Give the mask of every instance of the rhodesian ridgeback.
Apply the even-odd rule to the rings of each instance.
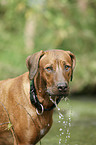
[[[74,54],[69,51],[59,50],[57,50],[53,49],[55,50],[41,51],[36,53],[28,57],[26,60],[27,67],[29,71],[18,77],[11,79],[0,81],[0,145],[2,145],[7,144],[7,145],[11,144],[10,141],[10,136],[12,135],[13,140],[12,140],[14,145],[34,145],[48,132],[52,125],[52,119],[53,111],[57,104],[59,103],[60,99],[67,96],[69,92],[69,81],[72,80],[73,72],[75,65],[75,58]],[[9,138],[7,141],[7,137]]]

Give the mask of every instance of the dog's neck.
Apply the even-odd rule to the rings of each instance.
[[[46,85],[44,81],[40,75],[38,73],[34,78],[34,85],[36,89],[36,93],[40,102],[42,103],[45,108],[48,108],[52,106],[54,104],[50,101],[48,93],[46,91]]]
[[[38,115],[43,114],[44,111],[50,111],[54,109],[56,107],[54,103],[50,108],[46,108],[42,105],[44,104],[40,102],[37,96],[36,91],[34,84],[34,80],[32,80],[30,84],[30,99],[32,104],[32,106],[33,104],[36,109],[37,114],[40,114]],[[39,113],[40,112],[42,113]]]
[[[55,105],[59,103],[60,99],[60,98],[56,100],[56,104],[53,103],[50,99],[49,96],[44,89],[46,87],[42,86],[45,84],[39,84],[42,82],[38,82],[38,79],[33,79],[30,84],[30,99],[33,106],[34,104],[35,109],[36,107],[37,114],[41,114],[45,111],[51,111],[52,110],[57,106]],[[35,85],[38,84],[38,86]],[[43,87],[38,87],[41,86]],[[40,112],[42,113],[37,113]]]

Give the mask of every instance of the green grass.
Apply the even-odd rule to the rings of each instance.
[[[65,119],[65,121],[68,120],[68,113],[70,108],[72,108],[71,126],[72,127],[66,127],[69,128],[70,135],[70,139],[68,139],[67,143],[64,143],[65,137],[61,138],[63,139],[63,143],[62,141],[61,145],[92,145],[96,145],[96,100],[90,100],[86,98],[85,100],[79,100],[81,99],[75,100],[71,100],[69,104],[71,105],[66,104],[68,103],[63,101],[59,104],[59,105],[61,109],[61,112],[64,113]],[[56,136],[60,134],[59,129],[59,128],[63,128],[64,129],[63,125],[58,123],[58,112],[59,111],[55,110],[54,115],[54,120],[53,125],[51,129],[47,135],[42,139],[42,145],[47,145],[49,144],[54,145],[58,145],[60,137]],[[64,132],[66,137],[66,129]],[[37,144],[39,145],[39,143]]]

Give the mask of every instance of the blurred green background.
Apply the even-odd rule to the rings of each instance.
[[[70,145],[96,145],[96,138],[95,140],[96,134],[95,132],[96,128],[96,102],[95,104],[96,92],[96,0],[19,0],[0,0],[0,80],[15,77],[27,71],[26,65],[25,61],[27,56],[33,53],[41,50],[56,49],[70,50],[72,52],[76,55],[76,65],[73,82],[70,84],[72,96],[68,97],[71,99],[74,112],[80,115],[75,116],[73,120],[72,132],[72,136]],[[51,140],[53,135],[55,140],[51,143],[56,145],[55,136],[53,132],[49,132]],[[49,143],[48,138],[45,138],[45,142]],[[87,133],[83,131],[86,131],[90,125],[90,128]],[[54,115],[54,122],[56,122],[56,115]],[[86,122],[88,122],[88,126],[85,126]],[[80,144],[80,139],[83,141]],[[52,130],[56,129],[56,123],[54,129]],[[75,122],[77,125],[74,126]],[[74,141],[76,137],[76,142]],[[62,101],[61,104],[62,107]]]
[[[84,87],[94,85],[96,86],[96,0],[19,0],[0,0],[0,79],[5,79],[9,77],[14,77],[27,71],[25,64],[25,60],[27,56],[37,51],[57,48],[72,51],[76,56],[77,63],[74,75],[74,80],[71,87],[73,91],[81,91]],[[87,90],[92,89],[91,86]],[[96,88],[95,86],[94,90],[95,92]]]

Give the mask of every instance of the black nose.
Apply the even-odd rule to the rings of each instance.
[[[61,91],[59,92],[66,91],[68,87],[67,83],[58,83],[57,88],[58,86],[58,90]]]

